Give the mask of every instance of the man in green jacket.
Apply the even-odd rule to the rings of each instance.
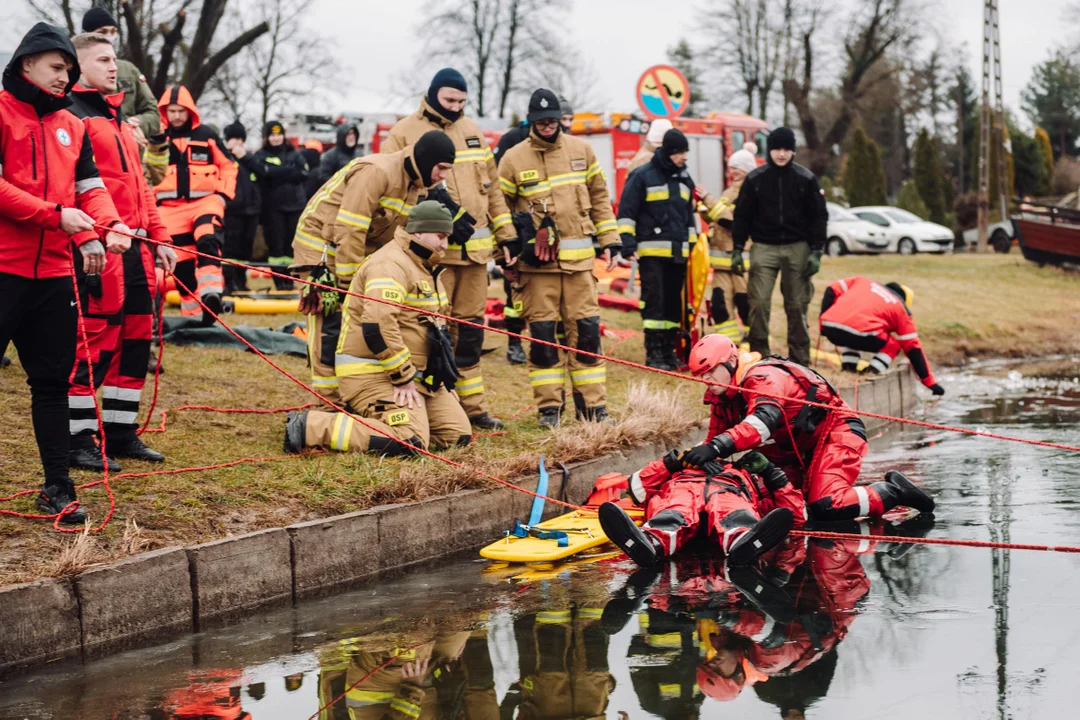
[[[117,88],[125,94],[121,109],[124,116],[137,130],[136,134],[141,150],[145,148],[147,138],[156,135],[160,132],[160,117],[156,98],[150,88],[144,74],[129,60],[117,59]],[[105,8],[93,7],[83,16],[82,31],[106,35],[116,44],[118,33],[117,22]]]

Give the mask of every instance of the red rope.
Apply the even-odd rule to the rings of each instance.
[[[728,384],[717,383],[700,378],[650,367],[634,362],[583,350],[536,338],[529,337],[503,329],[492,327],[432,311],[413,307],[381,298],[338,288],[266,269],[258,268],[271,276],[325,290],[332,291],[367,301],[376,302],[471,327],[520,339],[572,353],[682,380],[754,393],[772,399],[800,403],[807,406],[833,410],[831,405]],[[932,423],[870,412],[855,410],[855,414],[870,418],[927,428],[1069,451],[1080,452],[1080,446],[1042,441]],[[245,269],[254,269],[250,265],[237,261],[203,253],[186,247],[185,252],[221,263],[226,263]],[[145,241],[155,243],[159,242],[152,239],[139,237]],[[102,229],[117,232],[104,226],[96,226]]]
[[[868,535],[810,530],[791,530],[790,535],[798,537],[810,537],[822,539],[907,543],[914,544],[937,545],[1014,550],[1027,550],[1070,553],[1080,553],[1080,547],[1074,546],[1058,546],[970,540],[965,540],[942,538],[926,538],[880,535]]]
[[[194,410],[230,414],[275,414],[306,409],[314,407],[314,402],[298,406],[272,409],[243,409],[223,408],[201,405],[187,405],[161,411],[161,419],[159,427],[152,429],[146,429],[150,419],[149,415],[142,431],[148,433],[163,433],[166,429],[167,413]]]
[[[160,375],[163,363],[164,348],[163,337],[163,322],[165,301],[162,295],[159,304],[157,318],[158,340],[158,355],[154,375],[153,393],[151,403],[144,423],[137,435],[141,435],[146,432],[158,400],[159,391]],[[162,418],[162,431],[164,427],[164,412]]]

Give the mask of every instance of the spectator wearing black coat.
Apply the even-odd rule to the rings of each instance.
[[[322,185],[321,176],[318,169],[321,163],[321,154],[320,150],[310,147],[305,147],[299,151],[304,158],[309,170],[307,179],[304,186],[306,199],[310,200]]]
[[[280,121],[272,120],[265,125],[263,133],[264,145],[252,158],[252,169],[259,181],[263,202],[261,218],[264,238],[268,249],[267,263],[278,267],[278,272],[285,272],[287,267],[292,264],[291,245],[301,213],[307,202],[305,186],[309,171],[304,158],[286,137],[284,125]],[[293,287],[291,281],[275,279],[275,285],[279,290]]]
[[[328,180],[337,172],[353,159],[360,156],[359,137],[358,127],[354,124],[349,125],[343,125],[338,128],[335,146],[323,154],[320,161],[318,176],[320,186]]]
[[[254,171],[253,155],[247,154],[243,147],[247,137],[246,128],[238,120],[222,129],[227,148],[238,158],[239,168],[234,199],[226,202],[224,221],[225,236],[223,257],[244,262],[251,262],[253,246],[262,206],[261,193],[257,177]],[[246,271],[226,264],[222,268],[226,283],[226,295],[238,290],[247,290]]]

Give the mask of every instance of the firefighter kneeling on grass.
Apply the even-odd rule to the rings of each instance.
[[[601,353],[599,305],[593,267],[595,257],[592,236],[596,234],[609,270],[614,268],[621,245],[604,175],[591,147],[585,140],[567,135],[560,125],[561,110],[556,95],[548,89],[535,90],[528,105],[529,139],[508,150],[499,165],[499,184],[508,199],[519,236],[503,244],[507,266],[515,266],[521,273],[520,297],[531,337],[556,343],[556,325],[561,316],[566,328],[567,345],[591,353]],[[605,364],[593,357],[571,353],[568,359],[556,348],[532,342],[528,360],[529,377],[538,409],[540,424],[552,428],[559,424],[564,400],[566,368],[568,363],[578,419],[607,421]]]
[[[346,414],[318,411],[289,413],[286,424],[285,451],[295,453],[307,448],[320,447],[338,451],[373,452],[386,456],[415,454],[414,448],[441,447],[469,444],[471,433],[469,420],[453,390],[458,375],[446,322],[396,305],[447,314],[448,304],[438,265],[454,227],[451,212],[436,201],[423,201],[410,210],[405,228],[398,228],[392,242],[371,255],[354,278],[349,290],[396,304],[347,297],[344,307],[344,325],[338,346],[336,365],[340,395],[352,412],[366,419],[369,428]]]

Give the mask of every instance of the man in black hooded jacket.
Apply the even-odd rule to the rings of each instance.
[[[794,162],[795,136],[790,128],[780,127],[771,132],[767,140],[768,162],[750,173],[745,180],[736,204],[732,229],[733,249],[731,257],[732,273],[742,274],[744,267],[742,253],[748,238],[752,238],[748,289],[750,312],[750,351],[770,355],[769,330],[772,293],[779,274],[788,328],[788,355],[795,362],[808,366],[810,361],[810,340],[806,314],[814,289],[810,278],[819,271],[822,253],[827,237],[827,214],[824,196],[816,177],[810,170]]]
[[[318,169],[319,185],[323,184],[350,161],[355,158],[360,156],[359,149],[359,133],[357,125],[353,124],[342,125],[337,130],[335,146],[321,155],[320,164]]]

